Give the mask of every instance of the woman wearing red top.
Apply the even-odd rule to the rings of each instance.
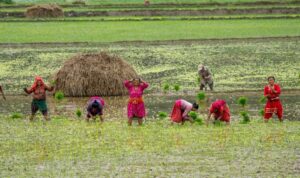
[[[215,121],[218,120],[226,122],[228,125],[230,122],[230,112],[229,107],[226,102],[227,101],[221,100],[216,100],[216,101],[212,103],[210,107],[208,116],[207,120],[207,124],[208,124],[212,116]]]
[[[279,96],[281,93],[281,89],[279,85],[277,84],[275,84],[275,77],[271,76],[269,77],[268,78],[268,82],[269,84],[265,86],[264,91],[264,95],[267,99],[267,102],[265,106],[265,110],[264,118],[266,122],[272,117],[273,113],[277,115],[280,121],[282,121],[283,113],[283,108],[279,98]]]

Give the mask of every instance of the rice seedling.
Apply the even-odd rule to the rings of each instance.
[[[265,96],[261,96],[259,100],[259,103],[264,104],[266,103],[267,98]]]
[[[206,97],[206,96],[205,92],[200,92],[198,93],[196,99],[197,97],[197,101],[203,101]]]
[[[265,113],[264,109],[260,109],[259,111],[259,115],[263,117]]]
[[[181,87],[180,86],[179,84],[175,84],[174,87],[174,89],[177,93],[179,91]]]
[[[190,111],[188,115],[190,115],[188,116],[192,118],[194,122],[200,125],[204,124],[203,123],[203,118],[201,118],[197,112],[193,111],[191,111],[191,113]]]
[[[246,111],[242,111],[241,110],[240,115],[242,118],[241,124],[242,122],[242,124],[246,124],[250,122],[250,117],[248,112]]]
[[[82,114],[82,112],[80,108],[77,108],[75,112],[75,113],[77,117],[77,118],[81,118]]]
[[[238,104],[242,107],[242,111],[240,111],[240,115],[242,118],[242,119],[241,123],[245,124],[250,122],[250,118],[249,113],[246,109],[246,105],[248,104],[248,98],[244,96],[242,96],[238,98]]]
[[[59,102],[63,100],[64,98],[64,93],[60,91],[57,91],[57,93],[56,91],[54,96],[57,102],[58,100]]]
[[[166,93],[170,90],[170,85],[167,83],[166,82],[163,86],[163,92]]]
[[[18,119],[23,118],[23,114],[22,114],[18,112],[15,112],[11,113],[11,114],[10,118],[14,119]]]
[[[248,102],[248,98],[243,96],[242,96],[238,98],[238,103],[241,107],[245,108],[245,106],[246,106]]]
[[[157,114],[159,119],[161,119],[162,120],[167,118],[168,114],[165,112],[159,111],[161,112],[157,112],[159,113]]]

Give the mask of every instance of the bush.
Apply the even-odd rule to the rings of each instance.
[[[243,96],[241,97],[239,97],[238,100],[238,104],[243,107],[245,107],[246,106],[248,102],[248,98]]]
[[[0,0],[0,3],[9,4],[13,4],[14,3],[13,0]]]
[[[241,118],[242,116],[242,123],[245,124],[250,122],[250,117],[248,112],[244,111],[242,111],[241,113],[240,111]]]
[[[16,112],[15,112],[11,114],[10,118],[14,119],[18,119],[23,118],[23,114]]]
[[[175,84],[174,87],[174,89],[177,93],[180,89],[180,85],[179,84]]]
[[[78,108],[75,113],[78,118],[80,118],[82,115],[82,111]]]
[[[204,92],[199,92],[197,95],[198,102],[199,101],[204,100],[206,96]]]
[[[158,112],[158,118],[160,119],[164,119],[169,115],[165,112],[160,112],[162,111]]]
[[[60,91],[57,91],[55,94],[55,99],[58,101],[60,101],[64,99],[64,93]]]

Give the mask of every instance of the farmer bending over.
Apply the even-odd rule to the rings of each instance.
[[[99,116],[101,122],[105,121],[104,120],[103,115],[103,111],[105,103],[103,99],[101,97],[95,96],[93,97],[91,97],[88,102],[87,113],[87,117],[86,119],[88,122],[91,117],[95,122],[97,116]]]
[[[188,116],[190,115],[188,115],[190,111],[194,111],[198,110],[199,106],[198,104],[194,103],[193,104],[185,100],[181,99],[178,100],[177,99],[173,107],[173,109],[171,115],[171,120],[172,122],[181,123],[182,125],[186,122],[184,121],[190,121],[192,124],[193,120],[193,119]]]

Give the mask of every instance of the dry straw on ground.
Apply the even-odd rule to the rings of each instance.
[[[54,4],[47,4],[43,5],[37,5],[27,8],[26,14],[25,12],[26,17],[33,18],[48,18],[59,17],[63,17],[64,15],[63,9],[59,6]]]
[[[73,57],[69,60],[65,62],[64,66],[59,70],[54,79],[55,80],[56,90],[64,92],[65,96],[97,96],[116,96],[123,95],[127,94],[127,91],[123,85],[124,80],[134,78],[138,76],[134,69],[129,64],[119,57],[115,55],[110,55],[106,52],[102,52],[97,54],[80,54]]]

